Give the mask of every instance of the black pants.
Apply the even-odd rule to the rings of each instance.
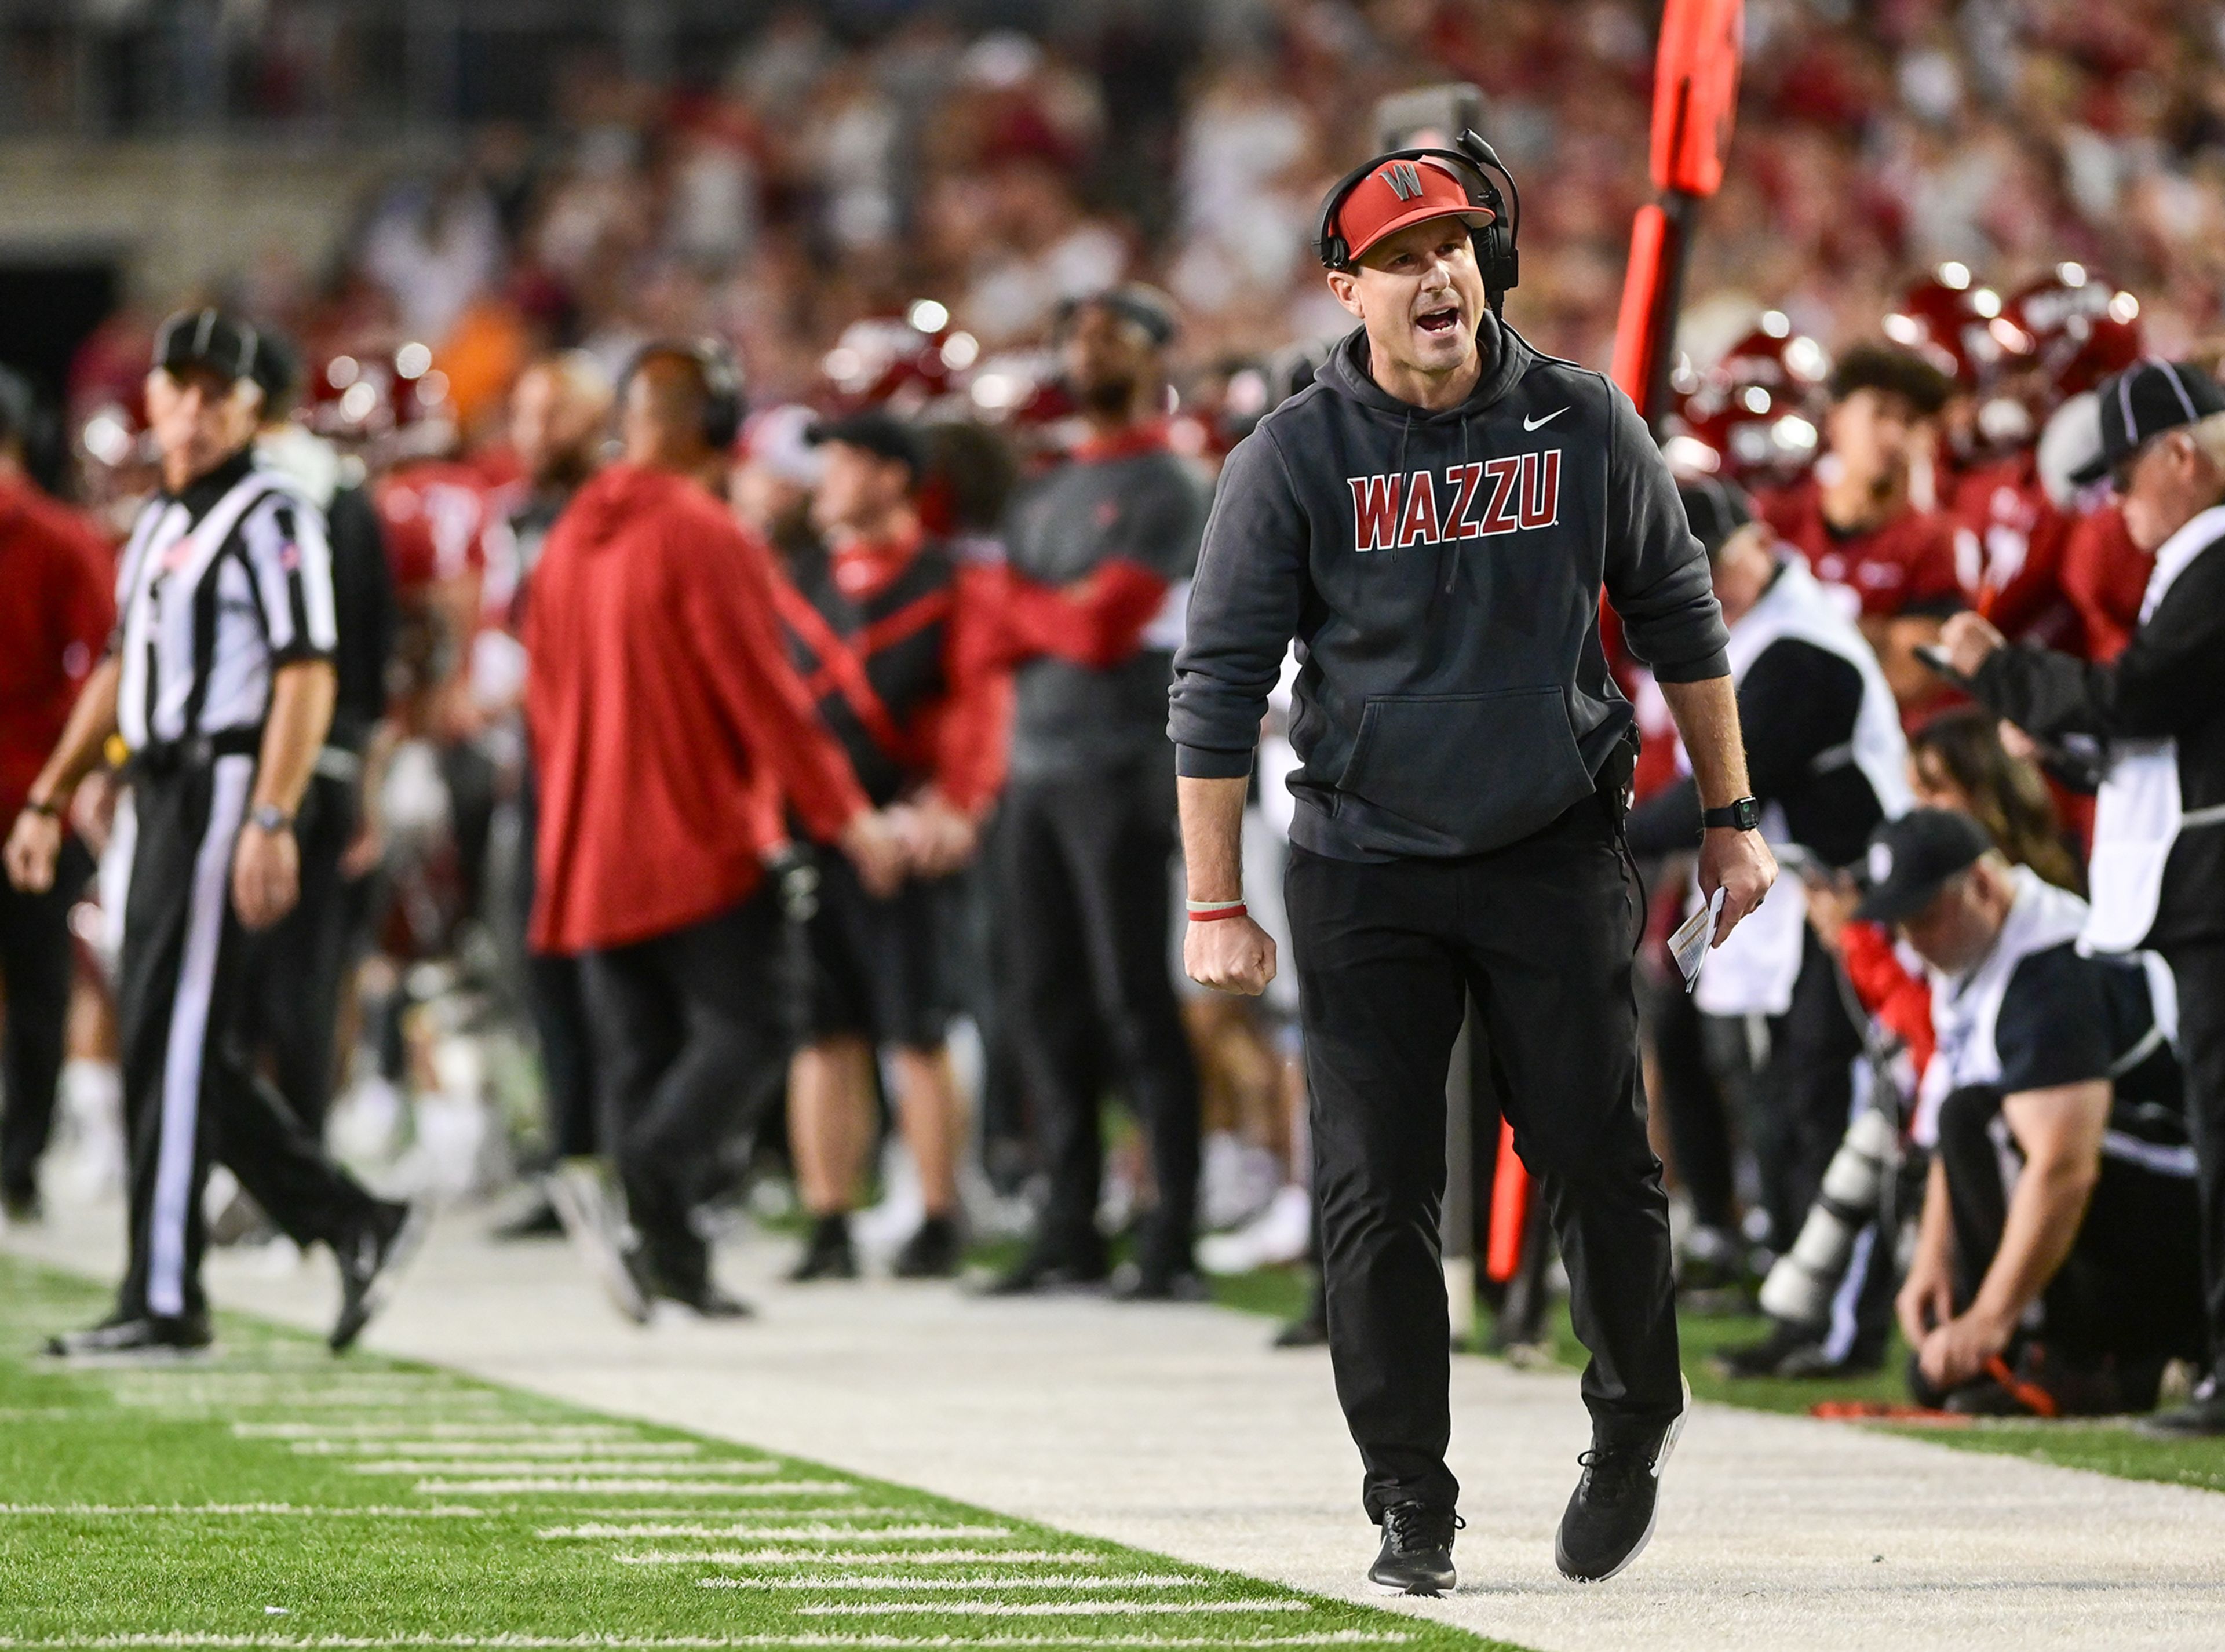
[[[92,871],[92,860],[76,838],[67,839],[54,882],[43,894],[28,894],[0,878],[0,982],[5,989],[4,1036],[0,1038],[0,1193],[12,1199],[29,1196],[35,1191],[37,1167],[50,1136],[64,1053],[73,956],[67,914]]]
[[[2108,1356],[2133,1360],[2199,1357],[2204,1345],[2196,1194],[2192,1181],[2106,1153],[2072,1249],[2044,1291],[2041,1339],[2051,1348],[2085,1361]],[[1954,1300],[1958,1313],[1973,1301],[2003,1237],[2009,1195],[2003,1165],[2005,1130],[1996,1130],[2003,1098],[1998,1090],[1972,1086],[1949,1094],[1939,1110],[1937,1155],[1945,1170],[1954,1232]]]
[[[231,860],[254,775],[251,756],[228,756],[134,778],[137,835],[126,910],[118,1007],[126,1127],[130,1141],[130,1263],[118,1302],[123,1313],[168,1316],[201,1312],[202,1193],[210,1164],[220,1160],[282,1229],[298,1243],[337,1242],[358,1229],[375,1206],[370,1194],[330,1161],[273,1087],[260,1079],[242,1035],[245,997],[257,940],[239,925],[231,902]]]
[[[295,908],[255,943],[243,1005],[245,1047],[265,1061],[282,1096],[312,1136],[321,1137],[337,1075],[336,1037],[342,989],[357,922],[339,863],[358,827],[358,812],[355,782],[321,775],[314,780],[299,818],[300,896]]]
[[[557,1160],[592,1155],[598,1152],[596,1075],[583,965],[576,957],[523,950],[522,997],[539,1047],[544,1087],[544,1112],[550,1157]],[[518,877],[514,880],[517,901],[516,934],[525,934],[536,891],[538,792],[535,774],[529,768],[519,794]]]
[[[1445,1174],[1446,1077],[1469,992],[1480,1009],[1517,1151],[1538,1175],[1569,1277],[1575,1330],[1592,1354],[1582,1388],[1598,1433],[1625,1437],[1666,1424],[1682,1405],[1667,1207],[1658,1161],[1647,1144],[1632,978],[1641,916],[1607,801],[1590,799],[1524,842],[1476,858],[1360,864],[1293,850],[1286,887],[1305,1038],[1329,1333],[1338,1395],[1365,1465],[1364,1502],[1372,1518],[1403,1500],[1450,1509],[1459,1489],[1443,1459],[1449,1439],[1449,1330],[1438,1226]]]
[[[1017,782],[1008,793],[1002,832],[1011,1004],[1007,1020],[1031,1102],[1051,1189],[1037,1243],[1044,1251],[1085,1262],[1102,1253],[1094,1223],[1103,1166],[1098,1109],[1108,1087],[1121,1088],[1148,1136],[1158,1201],[1143,1234],[1144,1262],[1156,1267],[1188,1267],[1192,1243],[1200,1149],[1197,1079],[1171,976],[1168,928],[1173,822],[1171,768],[1156,764],[1080,777]]]
[[[2225,940],[2178,944],[2165,951],[2177,982],[2179,1016],[2179,1054],[2185,1076],[2190,1130],[2196,1155],[2199,1234],[2204,1301],[2212,1369],[2225,1379]]]
[[[1791,1245],[1821,1188],[1822,1178],[1849,1123],[1853,1098],[1853,1064],[1861,1053],[1861,1034],[1848,1010],[1835,962],[1810,931],[1803,935],[1803,957],[1787,1012],[1770,1020],[1769,1060],[1753,1084],[1750,1127],[1762,1206],[1770,1220],[1772,1248],[1781,1251]]]
[[[722,1149],[736,1137],[752,1134],[783,1085],[789,1051],[783,959],[786,939],[777,889],[768,882],[738,905],[688,927],[622,947],[586,955],[584,976],[597,1058],[603,1142],[618,1174],[631,1218],[663,1284],[678,1294],[694,1294],[708,1282],[709,1250],[690,1224],[691,1212],[720,1180]]]

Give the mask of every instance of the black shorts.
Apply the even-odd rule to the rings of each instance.
[[[847,859],[831,852],[820,857],[816,909],[807,927],[808,970],[801,1033],[806,1041],[840,1035],[859,1036],[874,1044],[929,1049],[944,1042],[952,1012],[943,984],[941,916],[945,883],[908,880],[894,896],[883,900],[866,894]]]

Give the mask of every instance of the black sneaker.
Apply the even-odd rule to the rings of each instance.
[[[423,1239],[428,1218],[423,1206],[381,1201],[364,1225],[353,1234],[333,1245],[341,1278],[342,1304],[327,1342],[334,1354],[345,1351],[384,1305],[399,1273]]]
[[[2140,1433],[2154,1437],[2168,1439],[2213,1438],[2225,1435],[2225,1387],[2213,1376],[2199,1385],[2190,1400],[2181,1406],[2143,1418],[2134,1425]]]
[[[1111,1294],[1119,1301],[1198,1302],[1208,1300],[1209,1292],[1199,1273],[1190,1266],[1163,1267],[1131,1262],[1122,1263],[1112,1275]]]
[[[1812,1373],[1815,1362],[1822,1358],[1822,1333],[1816,1328],[1777,1320],[1767,1336],[1757,1341],[1722,1350],[1709,1359],[1709,1366],[1722,1378],[1735,1380]],[[1798,1371],[1786,1370],[1788,1366],[1802,1367]]]
[[[849,1280],[858,1278],[859,1269],[850,1237],[846,1215],[836,1214],[818,1218],[802,1255],[788,1275],[789,1282],[802,1283],[831,1279]]]
[[[1556,1540],[1556,1564],[1565,1577],[1577,1582],[1601,1582],[1618,1575],[1637,1559],[1651,1538],[1658,1513],[1659,1478],[1681,1434],[1691,1402],[1687,1384],[1683,1411],[1664,1428],[1626,1442],[1602,1443],[1595,1433],[1594,1447],[1579,1457],[1583,1473],[1565,1511]]]
[[[1309,1313],[1285,1323],[1278,1330],[1270,1344],[1275,1349],[1301,1349],[1324,1346],[1329,1341],[1326,1319]]]
[[[1456,1530],[1465,1523],[1451,1510],[1433,1509],[1417,1501],[1398,1503],[1385,1510],[1381,1522],[1383,1538],[1378,1557],[1366,1573],[1369,1582],[1382,1593],[1436,1597],[1453,1591],[1458,1578],[1451,1555]]]
[[[961,1261],[961,1246],[956,1222],[949,1216],[928,1216],[895,1257],[892,1270],[896,1277],[906,1279],[951,1278],[956,1275]]]
[[[738,1320],[755,1317],[755,1310],[750,1303],[726,1292],[714,1283],[707,1282],[692,1291],[660,1289],[656,1294],[687,1307],[700,1317],[709,1320]]]
[[[40,1225],[43,1219],[43,1206],[39,1190],[35,1187],[12,1187],[0,1190],[0,1218],[9,1226],[28,1226]]]
[[[1090,1252],[1070,1252],[1054,1250],[1037,1244],[1031,1247],[1017,1263],[982,1288],[983,1295],[1010,1296],[1053,1291],[1077,1289],[1104,1284],[1109,1275],[1109,1266],[1101,1248]]]
[[[212,1345],[212,1331],[205,1314],[178,1316],[117,1316],[85,1330],[58,1334],[49,1339],[43,1351],[51,1358],[71,1359],[134,1357],[155,1358],[187,1355],[206,1350]]]

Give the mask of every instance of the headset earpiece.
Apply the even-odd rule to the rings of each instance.
[[[617,387],[617,401],[622,405],[631,380],[644,361],[657,356],[682,357],[694,363],[703,387],[700,433],[707,446],[715,450],[728,449],[737,439],[746,416],[747,406],[741,367],[732,351],[720,340],[707,336],[691,339],[657,339],[646,344],[637,351]]]

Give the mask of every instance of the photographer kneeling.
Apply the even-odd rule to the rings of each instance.
[[[1918,810],[1880,829],[1871,851],[1871,885],[1857,915],[1893,927],[1930,968],[1937,1052],[1925,1076],[1918,1136],[1937,1135],[1916,1253],[1896,1308],[1916,1356],[1911,1385],[1919,1401],[1975,1414],[2096,1415],[2152,1408],[2167,1360],[2201,1358],[2204,1344],[2192,1152],[2187,1144],[2183,1078],[2172,1048],[2177,1006],[2169,972],[2152,956],[2083,957],[2075,944],[2087,917],[2086,903],[2001,858],[1974,820],[1940,810]]]

